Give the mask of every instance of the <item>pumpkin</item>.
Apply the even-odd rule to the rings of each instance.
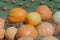
[[[5,20],[1,18],[0,19],[0,28],[4,28],[5,22]]]
[[[19,40],[34,40],[32,38],[28,37],[23,37],[21,38],[17,39]]]
[[[14,8],[10,10],[7,17],[9,23],[14,24],[25,21],[26,16],[27,12],[23,9],[21,8]]]
[[[53,22],[57,24],[60,22],[60,11],[58,11],[54,13],[53,18]]]
[[[3,40],[4,38],[5,33],[5,29],[1,28],[0,29],[0,40]]]
[[[55,29],[53,25],[51,23],[47,22],[42,22],[38,27],[38,31],[39,35],[44,36],[50,36],[54,35],[55,31]]]
[[[60,23],[58,23],[56,29],[56,33],[60,32]]]
[[[14,40],[15,36],[17,32],[17,28],[13,27],[10,27],[6,29],[6,31],[5,36],[7,40]]]
[[[50,20],[52,17],[52,12],[47,6],[43,5],[40,6],[35,9],[35,12],[39,13],[43,21],[44,20]]]
[[[38,25],[41,21],[41,16],[36,12],[30,12],[32,13],[28,13],[26,18],[27,20],[27,24],[33,25],[34,27]]]
[[[18,39],[22,37],[29,37],[33,38],[33,39],[37,37],[38,34],[37,31],[32,25],[27,24],[25,25],[20,26],[17,32],[16,37]]]
[[[49,37],[45,37],[40,40],[58,40],[56,37],[52,36],[47,36]]]

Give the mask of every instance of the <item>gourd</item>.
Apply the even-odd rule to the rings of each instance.
[[[41,16],[36,12],[31,12],[27,14],[26,21],[27,19],[27,24],[33,25],[34,27],[41,23]]]
[[[17,32],[16,37],[18,39],[22,37],[30,37],[34,39],[36,38],[38,34],[36,29],[31,25],[27,24],[20,26]]]
[[[26,15],[27,13],[24,9],[20,8],[14,8],[10,10],[7,17],[8,21],[10,24],[14,24],[19,23],[25,21]]]
[[[0,28],[0,40],[3,40],[5,35],[5,29],[4,28]]]
[[[17,32],[17,28],[13,27],[10,27],[6,29],[6,31],[5,36],[7,40],[14,40],[15,36]]]
[[[52,12],[46,5],[42,5],[38,7],[35,9],[35,12],[39,13],[43,21],[44,20],[50,20],[52,17]]]
[[[38,31],[39,35],[44,36],[53,36],[55,32],[55,28],[54,27],[51,23],[47,22],[42,22],[38,27]]]
[[[60,11],[58,11],[54,13],[53,18],[53,22],[57,24],[60,22]]]

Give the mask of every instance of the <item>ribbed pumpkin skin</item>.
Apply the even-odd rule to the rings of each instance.
[[[37,31],[33,26],[29,25],[24,25],[20,26],[17,32],[16,37],[17,39],[23,37],[27,37],[36,38],[38,34]]]
[[[10,27],[6,29],[5,36],[7,40],[14,40],[15,36],[17,32],[17,28],[13,27]]]
[[[4,38],[5,33],[5,29],[1,28],[0,29],[0,40],[3,40]]]
[[[7,18],[9,23],[14,24],[25,21],[26,15],[27,13],[24,9],[20,8],[12,8],[14,9],[10,10],[9,14],[8,12],[8,17]]]
[[[35,12],[39,13],[41,16],[42,20],[50,20],[52,17],[52,12],[47,6],[43,5],[38,7],[35,9]]]
[[[42,22],[38,27],[38,31],[39,35],[44,36],[50,36],[54,35],[55,31],[55,28],[52,26],[53,25],[48,22]]]

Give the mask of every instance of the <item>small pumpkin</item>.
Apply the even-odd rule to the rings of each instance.
[[[8,40],[14,40],[15,36],[17,32],[17,28],[13,27],[10,27],[6,29],[5,36],[7,39]]]
[[[60,32],[60,24],[59,22],[56,28],[56,33]]]
[[[47,36],[49,37],[45,37],[40,40],[58,40],[56,37],[52,36]]]
[[[47,22],[42,22],[38,27],[38,31],[39,35],[44,36],[50,36],[54,35],[55,31],[55,29],[53,25],[51,23]]]
[[[40,6],[35,9],[35,12],[39,13],[43,21],[44,20],[50,20],[52,17],[52,12],[47,6],[43,5]]]
[[[25,21],[26,16],[27,12],[23,9],[21,8],[14,8],[10,10],[7,17],[9,23],[14,24]]]
[[[0,28],[4,28],[5,22],[6,21],[2,18],[0,18]]]
[[[18,39],[22,37],[30,37],[34,39],[36,38],[38,34],[37,31],[32,25],[27,24],[25,25],[20,26],[17,32],[16,37]]]
[[[34,40],[32,38],[28,37],[23,37],[21,38],[17,39],[19,40]]]
[[[40,22],[41,24],[41,16],[36,12],[30,12],[32,13],[28,13],[26,18],[27,20],[27,24],[33,25],[34,27],[38,25]]]
[[[5,35],[5,29],[1,28],[0,29],[0,40],[3,40]]]
[[[60,22],[60,11],[58,11],[54,13],[53,18],[53,22],[57,24]]]

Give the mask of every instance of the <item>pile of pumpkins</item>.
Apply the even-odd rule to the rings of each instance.
[[[4,38],[4,37],[8,40],[35,40],[39,34],[39,36],[43,36],[43,37],[39,39],[42,40],[58,40],[55,36],[54,38],[54,34],[58,33],[59,31],[60,33],[60,22],[59,24],[60,20],[60,11],[56,12],[53,16],[52,14],[53,12],[47,7],[49,6],[43,5],[42,5],[38,7],[34,10],[34,12],[27,13],[26,10],[25,10],[22,8],[14,8],[10,10],[7,16],[8,23],[13,24],[22,23],[23,21],[23,26],[22,24],[19,28],[13,27],[8,27],[6,30],[4,29],[5,21],[4,19],[0,18],[0,40],[3,40]],[[52,20],[56,25],[57,23],[57,25],[56,29],[49,21]]]

